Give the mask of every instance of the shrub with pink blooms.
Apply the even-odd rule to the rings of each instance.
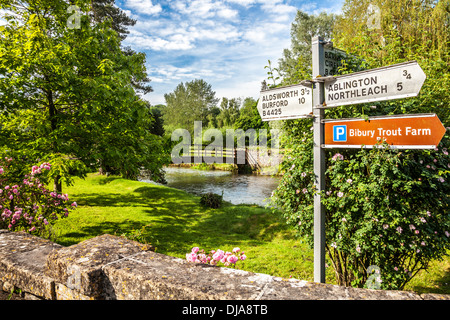
[[[246,254],[237,247],[232,250],[232,252],[226,252],[222,250],[218,249],[217,251],[213,250],[206,254],[204,250],[197,247],[193,247],[191,252],[186,254],[186,260],[190,262],[197,263],[214,265],[218,265],[222,264],[227,267],[230,266],[235,266],[238,261],[244,261],[246,258]]]
[[[326,249],[330,264],[335,272],[337,283],[346,286],[365,287],[370,276],[369,270],[372,265],[380,268],[381,289],[402,289],[420,271],[428,268],[431,261],[441,259],[450,249],[450,217],[449,213],[450,199],[450,159],[448,153],[450,146],[450,131],[447,132],[438,147],[430,150],[399,150],[390,148],[386,144],[374,149],[326,149],[326,189],[321,194],[322,203],[325,209]],[[272,203],[277,209],[273,211],[283,216],[288,224],[292,225],[309,245],[313,248],[314,196],[318,191],[314,189],[313,152],[313,132],[304,130],[286,154],[281,168],[283,176],[272,197]],[[297,124],[293,129],[298,130]]]
[[[47,184],[49,179],[48,174],[51,169],[51,164],[47,162],[40,163],[29,168],[29,173],[25,174],[21,177],[18,176],[23,174],[23,164],[18,160],[11,157],[5,157],[0,159],[0,229],[7,229],[13,231],[24,231],[39,236],[47,238],[51,238],[52,234],[51,229],[51,223],[58,219],[67,217],[70,211],[78,205],[74,202],[70,202],[67,194],[61,194],[47,190]]]

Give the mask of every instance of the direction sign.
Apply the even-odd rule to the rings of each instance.
[[[333,75],[338,73],[338,68],[341,67],[342,63],[341,61],[347,57],[347,53],[344,51],[335,48],[327,49],[329,48],[324,48],[324,76],[326,76]]]
[[[308,117],[312,110],[312,88],[299,84],[297,85],[289,86],[263,91],[261,93],[257,108],[263,121],[291,119],[304,118]]]
[[[362,146],[366,148],[372,148],[378,143],[385,141],[393,148],[402,149],[433,149],[437,146],[444,135],[446,130],[436,114],[415,114],[413,115],[404,115],[371,117],[367,122],[363,119],[353,119],[323,120],[325,127],[325,142],[324,148],[361,148]]]
[[[389,100],[417,96],[426,78],[425,74],[416,61],[408,62],[370,70],[334,77],[335,79],[325,82],[325,102],[324,107],[331,107],[370,102]]]

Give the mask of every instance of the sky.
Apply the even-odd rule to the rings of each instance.
[[[290,38],[291,26],[298,9],[313,15],[324,11],[331,13],[340,13],[344,0],[168,0],[116,0],[116,5],[137,21],[136,25],[129,28],[130,33],[123,43],[136,51],[145,53],[147,58],[146,67],[154,91],[143,97],[153,105],[165,104],[164,94],[172,92],[181,82],[185,83],[197,79],[204,79],[216,93],[216,98],[244,98],[248,97],[259,98],[261,82],[267,78],[267,68],[269,59],[275,67],[285,48],[290,48]]]

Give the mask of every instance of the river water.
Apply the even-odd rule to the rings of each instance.
[[[264,207],[267,203],[266,199],[270,197],[272,192],[277,188],[280,178],[264,175],[240,174],[234,174],[228,171],[212,170],[200,170],[185,168],[170,167],[165,168],[166,174],[167,186],[185,191],[196,195],[200,195],[208,192],[212,192],[220,195],[223,191],[223,199],[234,204],[256,204]]]

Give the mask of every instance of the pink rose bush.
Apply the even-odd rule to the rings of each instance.
[[[30,173],[25,175],[21,181],[16,175],[14,159],[7,157],[0,160],[0,229],[8,229],[12,231],[23,231],[44,237],[50,235],[50,223],[58,219],[67,217],[70,211],[76,207],[76,202],[70,203],[68,195],[49,191],[47,188],[47,174],[51,167],[50,163],[43,163],[38,166],[32,166]]]
[[[197,247],[193,247],[191,252],[186,254],[186,260],[190,262],[204,264],[217,265],[221,263],[225,266],[235,266],[238,261],[243,261],[247,258],[244,252],[237,247],[232,250],[232,252],[226,252],[222,250],[218,249],[217,251],[213,250],[206,255],[204,249],[201,250]]]

